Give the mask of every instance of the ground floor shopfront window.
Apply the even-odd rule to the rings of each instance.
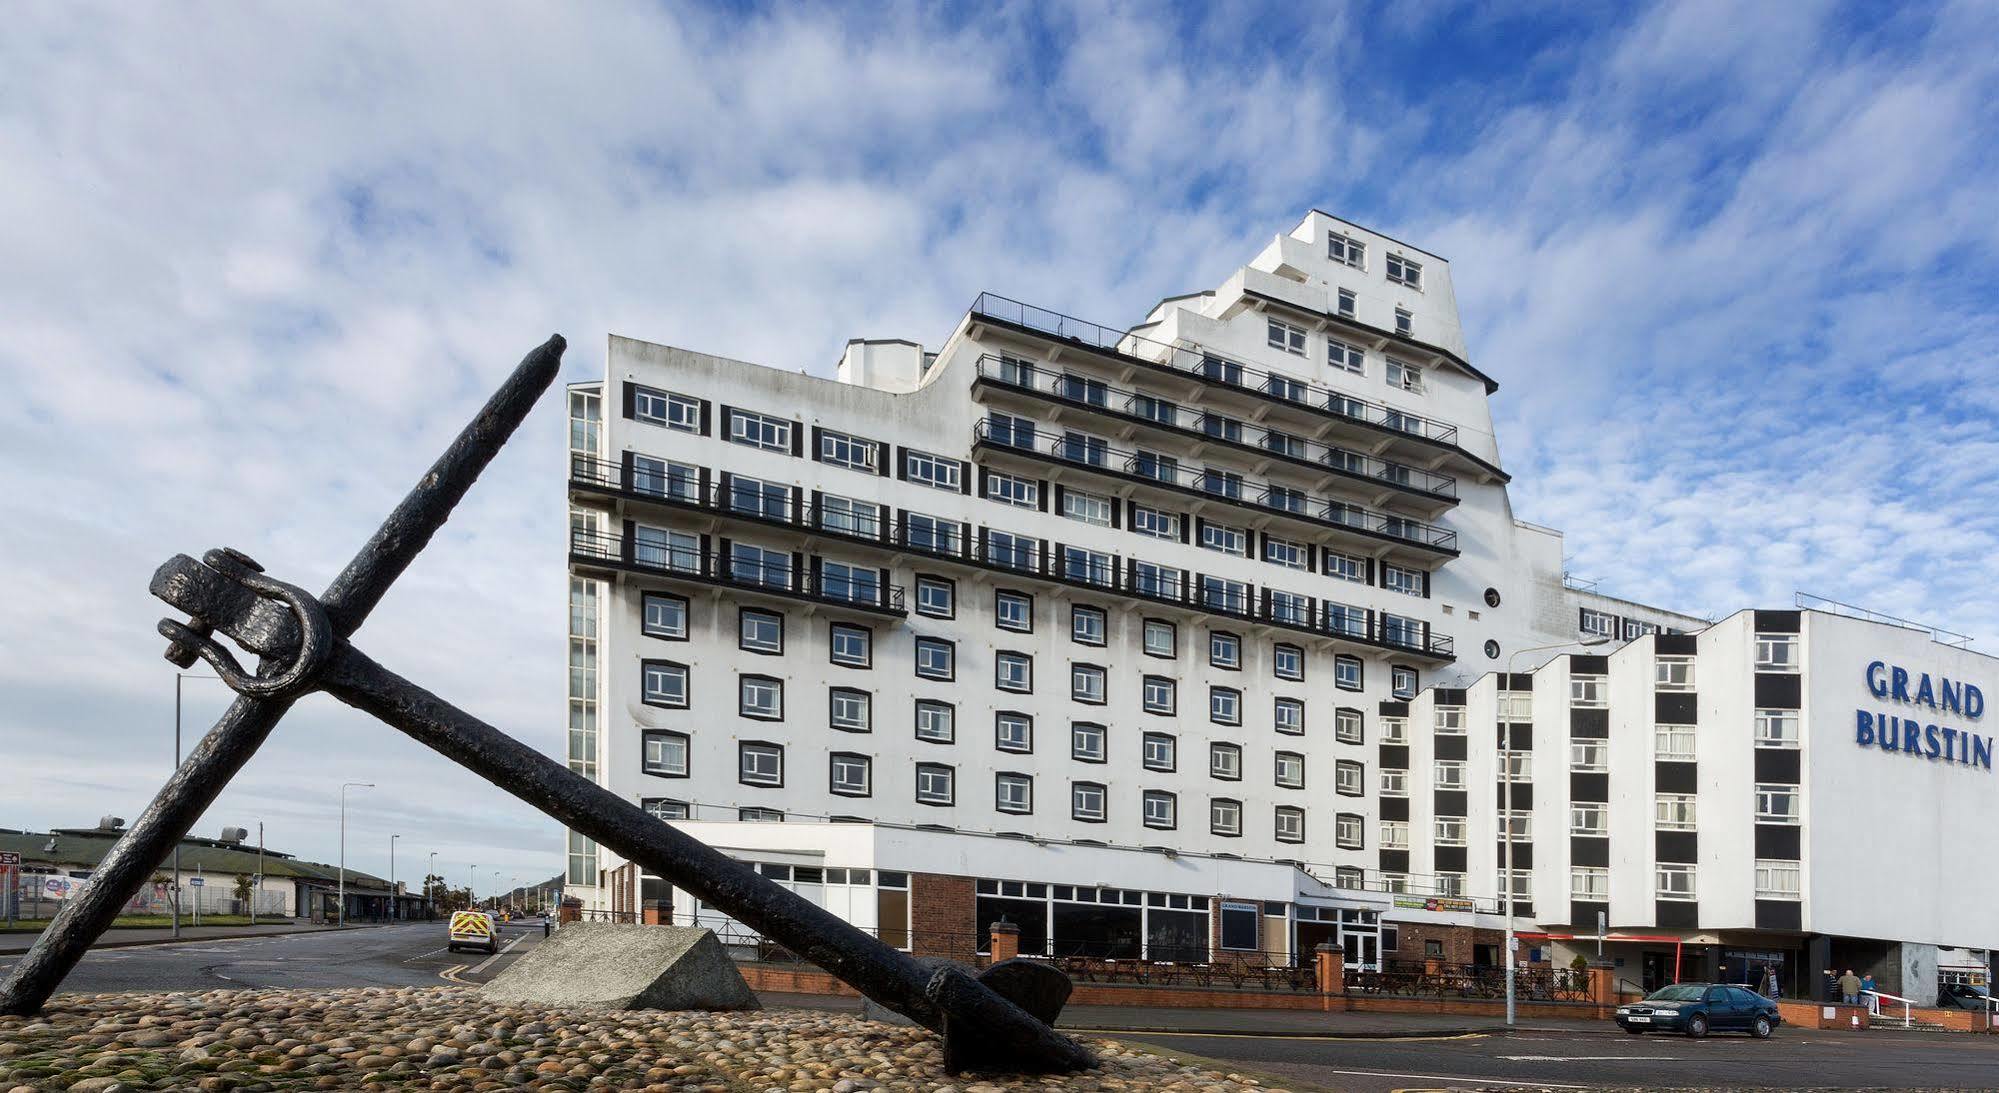
[[[991,926],[1003,920],[1019,928],[1019,950],[1022,955],[1200,963],[1209,959],[1209,897],[1014,881],[980,880],[977,886],[978,952],[988,952]]]

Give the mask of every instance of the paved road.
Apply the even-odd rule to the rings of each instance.
[[[434,986],[444,982],[483,982],[542,939],[540,923],[503,925],[501,931],[502,954],[491,960],[483,953],[447,951],[443,922],[288,935],[92,950],[64,984],[64,991],[205,990],[232,987],[335,988],[377,986]],[[8,969],[19,956],[0,956],[0,972]]]
[[[1615,1032],[1531,1032],[1422,1040],[1339,1040],[1238,1036],[1134,1034],[1119,1038],[1175,1052],[1204,1056],[1310,1087],[1378,1093],[1401,1089],[1447,1089],[1718,1088],[1781,1087],[1815,1089],[1885,1088],[1988,1089],[1999,1087],[1999,1037],[1877,1032],[1859,1034],[1783,1029],[1769,1042],[1729,1034],[1695,1041],[1676,1036],[1630,1036]]]

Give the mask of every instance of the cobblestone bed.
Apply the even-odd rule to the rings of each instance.
[[[1095,1042],[1104,1066],[1078,1075],[1013,1079],[944,1075],[938,1040],[925,1030],[862,1021],[852,1015],[783,1010],[746,1013],[585,1011],[487,1003],[464,988],[315,990],[226,990],[203,993],[132,993],[58,996],[40,1016],[0,1018],[0,1093],[66,1089],[74,1093],[110,1093],[121,1090],[234,1090],[361,1089],[365,1090],[628,1089],[746,1093],[892,1089],[992,1093],[1015,1089],[1228,1091],[1261,1088],[1254,1079],[1203,1071],[1109,1041]]]

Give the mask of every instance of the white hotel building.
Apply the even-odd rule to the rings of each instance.
[[[1871,967],[1887,987],[1922,996],[1999,946],[1999,850],[1975,835],[1998,812],[1989,745],[1967,695],[1999,694],[1995,661],[1897,626],[1818,611],[1745,611],[1713,623],[1565,586],[1561,533],[1514,519],[1488,405],[1497,384],[1469,362],[1447,260],[1315,210],[1213,290],[1164,299],[1136,326],[1115,329],[984,294],[937,350],[900,340],[850,342],[831,380],[613,336],[604,381],[570,388],[570,765],[895,942],[962,956],[1000,914],[1022,927],[1022,949],[1202,958],[1231,948],[1291,959],[1330,939],[1360,966],[1400,960],[1494,963],[1503,849],[1501,739],[1510,739],[1517,925],[1542,960],[1603,947],[1633,983],[1719,975],[1774,961],[1798,984],[1832,963]],[[688,896],[572,834],[568,886],[594,910],[627,913],[658,900],[680,921],[715,921]],[[1951,748],[1891,753],[1855,742],[1857,711],[1950,723]],[[1957,713],[1871,694],[1868,664],[1957,687]]]

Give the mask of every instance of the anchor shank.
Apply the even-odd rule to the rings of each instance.
[[[568,826],[673,883],[835,975],[877,1001],[942,1034],[948,1014],[928,990],[934,975],[911,957],[885,945],[822,908],[763,879],[748,868],[387,669],[350,646],[340,646],[321,681],[327,693],[387,723]],[[1022,1069],[1060,1072],[1094,1065],[1091,1052],[966,975],[941,992],[951,1021],[1008,1051]]]

